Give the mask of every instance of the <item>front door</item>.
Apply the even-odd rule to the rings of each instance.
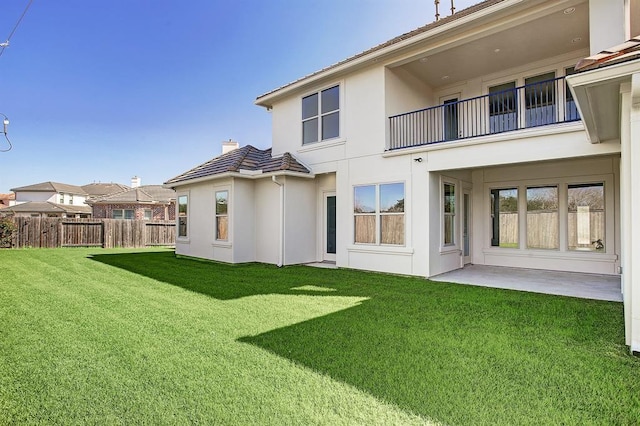
[[[324,200],[324,244],[323,243],[324,249],[323,260],[331,261],[335,261],[336,255],[336,197],[335,193],[325,193]]]
[[[463,257],[463,264],[471,263],[471,258],[470,249],[471,243],[470,238],[471,210],[470,191],[464,189],[463,196],[463,206],[462,229]]]

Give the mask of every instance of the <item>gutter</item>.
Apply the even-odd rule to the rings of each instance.
[[[280,213],[279,216],[279,257],[277,266],[282,267],[284,263],[284,183],[278,182],[277,178],[274,174],[272,177],[272,182],[279,186]]]
[[[289,171],[273,171],[275,172],[259,173],[228,172],[195,178],[177,182],[165,183],[161,186],[165,188],[174,189],[178,187],[188,185],[220,179],[227,178],[259,179],[264,178],[280,176],[288,176],[311,179],[315,179],[315,174],[311,173],[305,173]]]

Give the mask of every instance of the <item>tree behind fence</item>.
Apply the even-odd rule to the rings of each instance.
[[[108,248],[121,247],[175,246],[175,221],[157,221],[114,219],[83,219],[47,218],[15,217],[13,220],[17,228],[13,236],[11,246],[15,248],[30,247],[54,248],[59,247],[86,247],[91,246]]]

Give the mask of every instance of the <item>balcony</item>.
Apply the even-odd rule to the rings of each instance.
[[[477,137],[561,123],[579,121],[580,117],[570,91],[566,86],[565,77],[537,81],[518,87],[511,83],[489,88],[489,94],[468,99],[447,101],[442,105],[389,117],[390,135],[388,150],[393,150]]]

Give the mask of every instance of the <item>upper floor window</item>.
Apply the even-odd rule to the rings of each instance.
[[[72,205],[74,204],[74,201],[73,194],[70,194],[69,197],[69,204]]]
[[[339,137],[339,111],[340,107],[339,90],[339,85],[332,87],[302,98],[302,143],[306,144]]]
[[[59,193],[59,204],[64,204],[64,193]]]
[[[556,123],[556,95],[555,72],[547,73],[531,77],[525,79],[525,87],[524,91],[525,101],[525,122],[527,128],[532,127]]]

